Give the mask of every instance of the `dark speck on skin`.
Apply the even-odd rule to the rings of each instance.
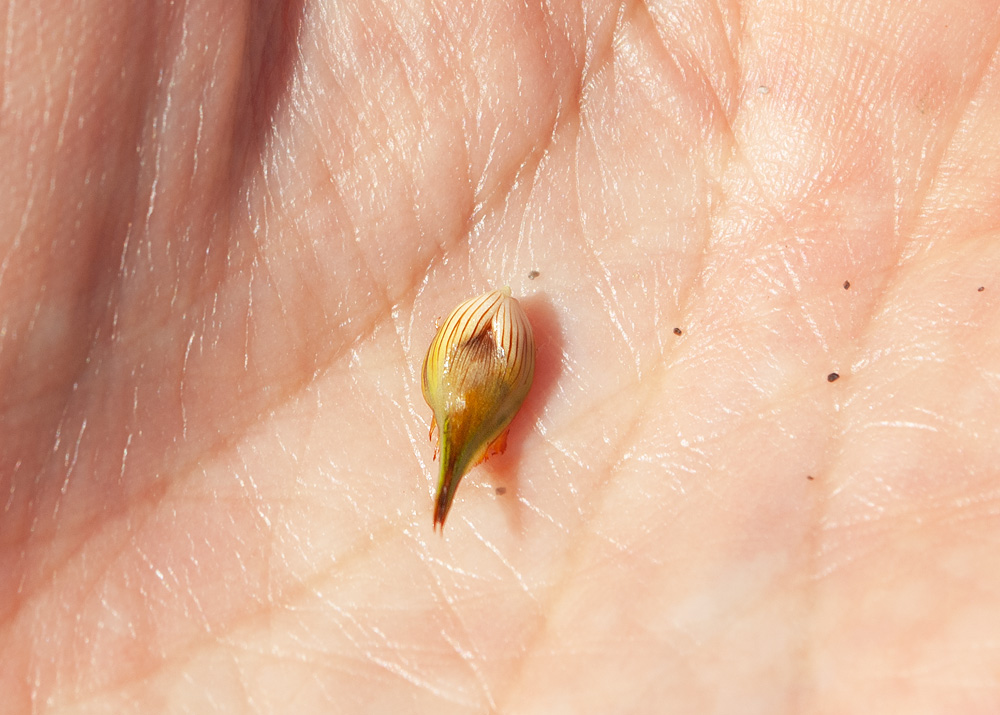
[[[807,475],[807,479],[811,481],[812,480],[814,480],[814,477],[811,475]]]
[[[846,280],[845,280],[843,284],[843,288],[846,290],[850,288],[850,281]]]
[[[495,491],[497,495],[504,495],[506,492],[506,487],[501,486],[496,488]]]
[[[673,333],[678,336],[682,335],[682,330],[678,327],[673,328]]]
[[[533,280],[539,276],[540,274],[537,270],[533,270],[529,272],[528,277],[531,280]]]
[[[979,291],[977,292],[982,292],[986,289],[985,288],[984,286],[980,286],[977,290]]]
[[[828,374],[827,379],[831,383],[839,379],[840,375],[835,372],[831,372],[833,373]]]

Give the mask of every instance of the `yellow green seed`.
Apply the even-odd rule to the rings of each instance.
[[[433,526],[443,525],[459,482],[469,470],[492,454],[503,452],[509,427],[530,389],[534,373],[535,345],[531,326],[524,311],[507,286],[463,302],[453,310],[438,330],[427,352],[422,371],[422,389],[425,400],[433,411],[432,437],[436,426],[439,431],[440,470]]]

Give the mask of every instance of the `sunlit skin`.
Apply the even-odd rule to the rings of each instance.
[[[994,713],[1000,700],[1000,572],[996,564],[1000,507],[1000,72],[997,3],[968,0],[850,0],[846,2],[392,2],[30,2],[4,3],[0,181],[0,713],[691,713],[792,715]],[[528,310],[538,347],[533,386],[512,426],[506,455],[463,478],[442,535],[431,530],[437,463],[431,461],[420,369],[437,321],[462,299],[506,283]]]

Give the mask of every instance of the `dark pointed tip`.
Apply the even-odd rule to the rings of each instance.
[[[442,453],[441,472],[440,480],[434,506],[434,525],[435,531],[440,526],[442,533],[445,521],[451,507],[456,489],[459,481],[454,478],[454,464],[445,454],[453,454],[450,450]]]
[[[435,505],[434,516],[434,530],[436,531],[440,528],[441,533],[443,536],[443,530],[445,521],[449,508],[450,504],[445,503],[444,500],[439,499]]]

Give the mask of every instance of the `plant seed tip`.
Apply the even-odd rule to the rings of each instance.
[[[511,295],[511,290],[509,286],[505,285],[500,289],[502,293],[506,296],[510,297]]]

